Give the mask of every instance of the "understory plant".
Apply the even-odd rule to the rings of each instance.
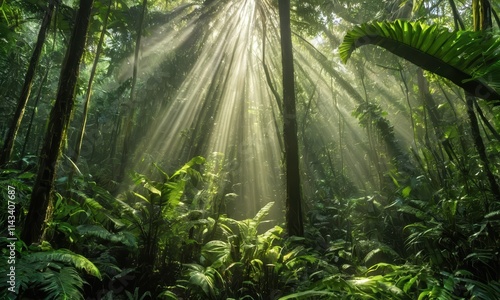
[[[13,299],[14,295],[20,298],[27,297],[39,299],[84,299],[83,288],[86,283],[85,274],[102,279],[99,269],[88,259],[67,249],[52,249],[49,243],[45,242],[38,246],[31,246],[29,250],[21,241],[16,243],[15,251],[16,256],[14,265],[2,264],[0,271],[4,274],[8,274],[10,270],[9,266],[15,266],[15,274],[14,285],[5,280],[0,283],[0,296],[4,299]],[[5,251],[11,250],[7,246],[9,243],[6,238],[2,238],[0,243],[2,246],[3,257],[9,257]]]
[[[274,226],[259,235],[259,226],[267,221],[263,219],[268,213],[274,203],[270,202],[261,209],[253,218],[239,221],[221,215],[211,226],[207,227],[204,232],[205,238],[198,257],[194,257],[194,262],[183,265],[182,279],[177,281],[177,288],[173,289],[177,293],[190,299],[266,299],[278,292],[277,279],[278,275],[276,263],[281,255],[282,249],[280,243],[283,230],[280,226]]]

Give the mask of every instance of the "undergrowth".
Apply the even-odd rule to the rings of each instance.
[[[15,293],[10,293],[8,281],[0,281],[0,297],[7,299],[15,294],[20,298],[55,299],[371,299],[496,299],[500,297],[499,255],[500,209],[494,204],[484,205],[484,200],[458,191],[455,198],[437,188],[423,175],[401,182],[393,178],[395,188],[392,194],[379,194],[348,199],[326,198],[315,202],[308,212],[305,237],[285,236],[283,224],[266,218],[274,202],[267,203],[253,218],[238,220],[228,217],[222,208],[225,195],[221,196],[214,185],[216,173],[210,171],[203,158],[196,157],[169,175],[156,164],[157,177],[133,174],[134,187],[114,196],[94,182],[82,177],[76,178],[71,190],[55,194],[53,206],[54,218],[47,224],[46,241],[39,245],[25,245],[21,240],[15,241],[16,272]],[[15,185],[20,195],[28,196],[30,191],[31,173],[8,170],[1,173],[2,184]],[[8,240],[2,237],[0,244],[4,257],[9,255]],[[18,202],[19,220],[23,218],[28,203]],[[1,274],[8,274],[8,265],[1,264]]]

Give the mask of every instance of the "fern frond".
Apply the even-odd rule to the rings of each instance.
[[[69,265],[73,266],[79,270],[85,270],[89,274],[98,278],[101,279],[101,275],[99,269],[89,260],[83,256],[66,249],[58,249],[58,250],[43,252],[36,252],[22,258],[28,263],[47,262],[60,262]]]
[[[110,232],[104,228],[100,226],[96,225],[79,225],[77,228],[78,233],[84,236],[92,236],[115,243],[120,243],[130,248],[137,248],[137,242],[132,234],[125,232],[120,232],[115,234]]]

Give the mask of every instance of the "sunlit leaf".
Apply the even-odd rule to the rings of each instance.
[[[412,188],[409,186],[408,186],[404,188],[401,193],[403,197],[407,198],[408,196],[409,198]]]
[[[474,96],[488,100],[500,100],[499,88],[500,78],[500,51],[492,50],[497,48],[500,38],[489,33],[466,31],[451,32],[446,28],[435,25],[430,26],[420,22],[410,22],[399,20],[393,22],[377,22],[361,24],[347,33],[343,42],[339,47],[339,53],[344,64],[355,49],[368,44],[377,45],[427,70],[447,78]]]

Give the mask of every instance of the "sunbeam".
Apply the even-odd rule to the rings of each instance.
[[[217,173],[227,177],[218,181],[232,181],[231,185],[222,192],[236,194],[238,198],[232,201],[233,213],[245,217],[253,215],[266,203],[272,201],[283,203],[283,179],[281,173],[281,152],[274,112],[278,111],[277,104],[270,94],[262,67],[262,40],[263,24],[274,22],[270,27],[277,28],[275,14],[271,14],[272,10],[264,1],[246,0],[239,2],[229,2],[218,8],[209,23],[211,34],[206,36],[192,69],[186,76],[176,94],[163,110],[157,113],[160,119],[143,134],[147,137],[137,148],[135,163],[131,168],[140,171],[143,158],[150,155],[163,160],[178,160],[197,155],[211,157],[213,153],[223,153],[225,170]],[[176,51],[183,41],[191,39],[196,30],[193,24],[200,24],[199,20],[189,20],[184,27],[179,29],[174,35],[168,34],[163,39],[155,38],[155,45],[150,41],[150,48],[142,53],[143,60],[149,61],[154,52],[177,38],[176,44],[163,48],[163,56],[167,56],[169,51]],[[270,66],[276,66],[279,59],[275,52],[269,50],[264,58]],[[145,64],[141,63],[142,73],[150,73],[148,69],[157,66],[153,61]],[[275,32],[266,42],[276,48],[279,39]],[[274,82],[280,81],[274,77]],[[241,210],[243,202],[245,209]]]
[[[143,133],[144,138],[138,146],[130,169],[139,170],[149,168],[144,164],[149,156],[175,165],[197,155],[222,159],[224,163],[218,163],[218,176],[224,176],[216,182],[232,182],[220,188],[221,198],[226,194],[238,195],[231,200],[232,214],[244,217],[254,215],[262,205],[270,201],[283,203],[284,193],[281,140],[280,99],[281,81],[277,71],[281,69],[277,12],[265,1],[246,0],[236,2],[228,1],[210,5],[196,13],[188,9],[157,29],[153,37],[146,39],[141,56],[141,73],[146,78],[162,65],[162,60],[179,51],[191,51],[192,66],[187,73],[173,76],[184,78],[174,94],[163,95],[163,109],[154,112],[155,118]],[[353,73],[335,60],[330,60],[302,38],[298,38],[294,47],[298,78],[299,134],[302,138],[302,172],[308,182],[315,182],[317,168],[307,164],[305,157],[317,157],[323,154],[309,152],[308,142],[320,140],[330,161],[330,167],[321,166],[342,177],[360,179],[355,185],[362,190],[380,185],[381,167],[392,159],[376,158],[371,154],[379,141],[367,139],[365,130],[377,130],[373,125],[364,130],[353,113],[357,107],[372,100],[370,95],[361,93],[366,82],[376,85],[385,99],[402,98],[400,91],[392,89],[394,81],[389,75],[379,76],[378,71],[366,72],[364,82],[357,81]],[[407,146],[411,138],[411,127],[403,114],[390,114],[390,122],[396,125],[396,135]],[[125,63],[120,76],[128,73]],[[315,123],[308,121],[314,113]],[[324,43],[324,39],[317,39],[316,44]],[[393,111],[400,111],[402,107],[396,107]],[[384,101],[379,95],[376,101]],[[192,48],[184,48],[187,43]]]

